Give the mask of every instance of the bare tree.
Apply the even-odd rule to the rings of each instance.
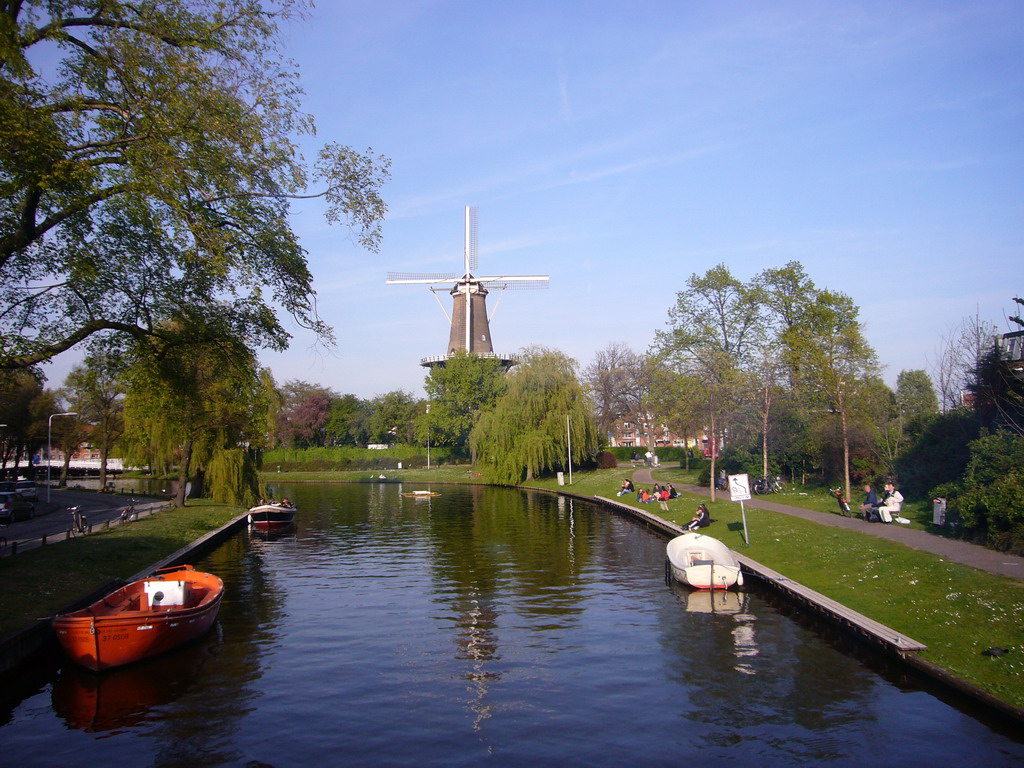
[[[960,406],[962,393],[966,391],[973,380],[974,372],[978,367],[981,360],[991,347],[992,338],[999,332],[996,326],[982,319],[977,315],[963,318],[958,326],[951,329],[942,339],[931,367],[932,378],[935,383],[941,409],[943,413]]]
[[[646,360],[623,343],[614,342],[596,353],[593,363],[584,369],[582,379],[595,408],[595,420],[602,434],[607,434],[618,420],[642,421],[650,385],[650,377]]]

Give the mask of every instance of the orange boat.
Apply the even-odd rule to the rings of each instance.
[[[53,623],[58,639],[73,661],[95,671],[116,667],[162,653],[200,636],[210,629],[217,617],[224,589],[222,580],[214,575],[197,571],[190,564],[159,569],[154,576],[127,584],[84,609],[55,617]]]

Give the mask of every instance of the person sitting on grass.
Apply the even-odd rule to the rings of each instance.
[[[634,491],[634,487],[630,479],[626,478],[628,479],[623,480],[622,484],[619,490],[616,495],[621,496]]]
[[[689,531],[694,531],[700,528],[709,526],[711,522],[710,514],[705,504],[701,503],[697,509],[694,517],[686,527]]]

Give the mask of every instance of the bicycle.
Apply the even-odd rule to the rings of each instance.
[[[120,519],[122,523],[138,520],[138,512],[135,506],[136,500],[133,496],[129,500],[129,505],[120,512]]]
[[[752,485],[752,489],[755,494],[761,495],[773,493],[781,493],[784,489],[779,475],[772,479],[764,478],[758,478],[753,481]]]
[[[81,505],[67,507],[71,517],[71,524],[68,532],[70,536],[87,535],[89,526],[85,515],[81,513]]]

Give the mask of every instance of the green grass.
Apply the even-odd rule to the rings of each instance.
[[[127,578],[219,527],[243,511],[236,507],[205,502],[194,506],[162,511],[126,525],[27,551],[0,560],[0,637],[25,628],[36,619],[45,617],[116,578]]]

